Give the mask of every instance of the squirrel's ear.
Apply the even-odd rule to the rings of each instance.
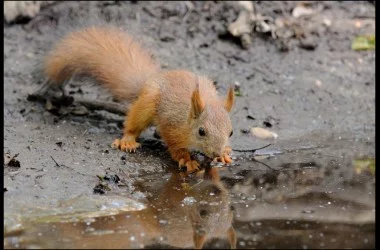
[[[234,103],[234,87],[230,87],[227,97],[226,101],[225,102],[225,107],[228,112],[230,112]]]
[[[199,85],[197,85],[196,89],[193,91],[191,101],[191,110],[193,118],[197,118],[201,114],[204,109],[205,104],[204,103],[200,96],[199,87]]]

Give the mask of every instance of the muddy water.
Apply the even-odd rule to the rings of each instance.
[[[184,177],[181,173],[173,171],[140,176],[134,183],[135,190],[132,196],[128,197],[119,189],[106,195],[81,196],[61,203],[58,208],[40,208],[26,209],[22,216],[6,215],[5,228],[5,248],[192,248],[196,247],[211,248],[355,248],[375,248],[375,181],[373,176],[365,171],[358,173],[353,168],[351,158],[326,156],[317,150],[280,154],[275,150],[251,158],[244,154],[237,158],[235,166],[229,167],[216,166],[202,171],[195,175]]]

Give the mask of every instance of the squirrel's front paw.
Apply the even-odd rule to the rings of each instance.
[[[228,146],[226,147],[225,147],[223,155],[215,158],[214,161],[223,163],[224,164],[228,163],[227,164],[232,162],[232,160],[230,156],[231,151],[232,153],[232,148]]]
[[[224,164],[227,163],[227,164],[232,162],[232,160],[230,156],[228,155],[230,154],[224,153],[222,156],[218,157],[215,158],[214,161],[221,162]]]
[[[140,143],[139,143],[134,140],[128,140],[121,138],[123,139],[115,139],[111,146],[113,147],[111,148],[116,148],[122,150],[120,151],[131,152],[136,152],[136,150],[139,146],[140,148]]]
[[[199,170],[199,168],[200,164],[196,161],[194,160],[190,160],[186,161],[186,160],[182,158],[182,159],[179,160],[179,167],[181,168],[182,166],[186,166],[187,170],[187,173],[193,173]]]

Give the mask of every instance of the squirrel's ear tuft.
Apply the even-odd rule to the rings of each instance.
[[[226,101],[225,102],[225,107],[228,112],[230,112],[234,103],[234,87],[230,87],[227,97]]]
[[[193,91],[191,101],[191,107],[192,117],[194,118],[198,118],[200,114],[201,114],[204,109],[205,104],[201,98],[199,90],[199,85],[197,85],[196,89]]]

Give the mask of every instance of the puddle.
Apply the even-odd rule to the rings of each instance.
[[[56,208],[36,208],[18,217],[6,213],[5,222],[4,247],[9,249],[26,248],[192,248],[196,247],[211,248],[281,248],[375,248],[375,177],[369,172],[355,172],[351,159],[338,157],[326,157],[313,150],[313,152],[299,152],[275,155],[255,161],[241,155],[234,167],[216,167],[204,170],[193,176],[184,178],[177,172],[158,173],[139,177],[134,183],[135,190],[130,199],[121,194],[82,196],[63,202]]]

